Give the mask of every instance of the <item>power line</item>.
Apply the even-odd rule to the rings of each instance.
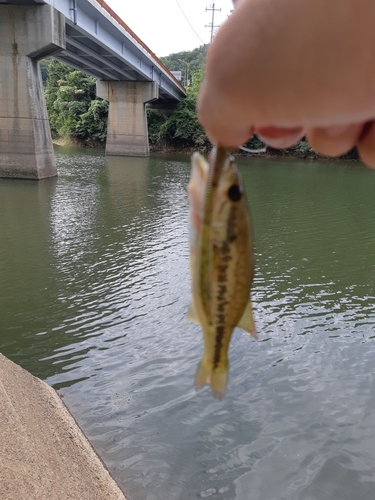
[[[191,18],[192,17],[186,15],[189,19],[191,24],[195,31],[199,33],[199,29],[197,29],[197,27]],[[186,7],[183,1],[181,0],[179,0],[179,2],[183,10],[186,12]]]
[[[211,29],[211,35],[210,42],[212,43],[213,38],[214,34],[214,28],[220,27],[219,26],[214,24],[214,19],[215,13],[216,11],[221,12],[221,8],[219,9],[215,9],[215,3],[213,3],[208,9],[206,6],[206,12],[208,11],[212,11],[212,19],[211,24],[207,25],[204,26],[206,27],[210,27]]]
[[[197,33],[181,6],[178,0],[176,0],[176,2],[181,11],[185,18],[192,30],[200,41],[203,43],[201,44],[205,44],[205,43],[200,37]]]

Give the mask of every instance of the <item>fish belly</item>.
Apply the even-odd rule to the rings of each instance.
[[[228,359],[228,350],[231,337],[234,329],[239,322],[249,301],[252,278],[253,274],[251,249],[249,245],[246,230],[238,240],[232,243],[225,241],[212,246],[212,268],[208,278],[210,285],[210,296],[205,301],[210,307],[208,314],[208,321],[201,322],[204,335],[204,356],[198,368],[196,379],[196,387],[201,387],[206,384],[210,384],[215,397],[222,399],[227,383],[229,366]]]

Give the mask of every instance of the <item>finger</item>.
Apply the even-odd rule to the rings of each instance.
[[[290,147],[298,143],[302,138],[305,135],[303,127],[288,128],[272,127],[255,127],[255,132],[258,137],[261,141],[274,148],[281,149]]]
[[[205,84],[201,90],[200,119],[206,131],[218,141],[222,140],[220,128],[216,124],[221,121],[228,128],[246,129],[247,124],[264,125],[272,124],[281,127],[293,127],[301,125],[308,127],[324,127],[341,123],[343,119],[356,124],[375,117],[375,51],[365,51],[362,47],[373,47],[375,40],[375,2],[371,0],[337,0],[329,2],[325,0],[285,0],[279,3],[272,0],[241,0],[236,2],[234,12],[220,29],[208,51],[206,69]],[[357,20],[353,25],[353,15]]]
[[[353,148],[357,143],[363,127],[363,123],[359,124],[354,124],[342,126],[334,126],[322,128],[313,128],[307,131],[306,137],[311,147],[318,153],[329,156],[338,156],[344,154]]]
[[[233,5],[234,7],[238,7],[238,6],[241,2],[243,0],[232,0]]]
[[[368,122],[363,128],[363,130],[358,142],[357,147],[361,159],[368,167],[375,168],[375,122]]]
[[[240,124],[236,114],[232,110],[230,106],[226,106],[226,101],[222,102],[222,106],[218,107],[217,103],[221,97],[215,98],[206,81],[204,81],[201,88],[197,103],[197,111],[200,123],[202,124],[211,143],[217,146],[219,144],[224,147],[229,148],[235,148],[240,146],[244,143],[254,134],[254,130],[247,119],[244,124]]]

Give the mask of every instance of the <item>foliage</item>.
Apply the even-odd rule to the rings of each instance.
[[[53,137],[66,137],[88,142],[105,141],[108,111],[108,103],[96,97],[96,79],[80,71],[71,69],[66,65],[55,60],[50,60],[48,67],[48,78],[45,92],[47,108]]]
[[[92,100],[87,112],[82,114],[76,126],[77,138],[86,140],[88,142],[105,142],[107,134],[108,112],[108,102],[101,99]]]
[[[45,88],[46,84],[48,77],[48,68],[50,63],[50,59],[46,58],[47,59],[40,60],[39,63],[42,79],[42,81]]]
[[[173,113],[168,116],[162,116],[154,111],[148,110],[148,117],[149,137],[151,145],[155,148],[165,146],[175,148],[194,149],[198,148],[202,150],[209,148],[209,142],[203,129],[198,120],[196,110],[196,103],[199,89],[203,74],[202,72],[194,74],[193,85],[187,89],[187,96],[178,103]]]
[[[203,45],[191,51],[183,51],[178,53],[174,53],[160,59],[167,67],[171,71],[181,71],[183,85],[188,86],[192,83],[193,74],[199,74],[203,72],[204,68],[207,45]],[[188,83],[186,76],[188,76]]]
[[[265,145],[264,144],[256,135],[253,135],[243,146],[249,149],[263,149]]]
[[[155,110],[148,108],[147,111],[147,115],[148,135],[150,144],[153,149],[159,149],[163,146],[165,142],[163,138],[160,133],[161,126],[166,122],[167,116]]]
[[[55,103],[59,89],[60,84],[71,71],[69,67],[52,59],[48,61],[47,69],[48,75],[45,92],[45,96],[51,131],[53,137],[58,137],[59,134],[58,125],[60,118],[58,109],[55,109]]]

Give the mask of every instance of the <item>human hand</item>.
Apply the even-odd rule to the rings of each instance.
[[[208,52],[206,74],[198,101],[198,116],[212,143],[230,147],[239,147],[255,133],[268,145],[279,149],[296,144],[305,134],[309,143],[317,152],[331,156],[341,155],[356,145],[363,161],[375,169],[375,1],[369,0],[236,0],[234,13],[219,30]]]

